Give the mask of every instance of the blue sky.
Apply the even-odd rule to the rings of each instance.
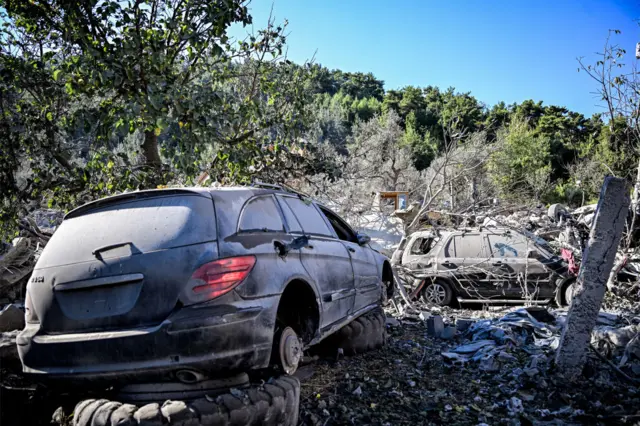
[[[583,73],[577,73],[577,57],[582,56],[595,61],[594,53],[603,46],[609,28],[623,31],[615,40],[628,51],[628,61],[635,60],[635,45],[640,39],[640,28],[636,21],[640,16],[640,0],[594,1],[560,0],[556,1],[428,0],[253,0],[250,5],[256,30],[265,26],[272,8],[277,21],[289,20],[288,57],[295,62],[303,62],[315,56],[315,61],[331,69],[338,68],[344,71],[372,72],[378,78],[384,80],[386,89],[400,88],[407,85],[421,86],[434,85],[444,89],[453,85],[458,91],[469,91],[481,101],[491,105],[503,100],[508,103],[532,99],[566,107],[588,115],[602,110],[592,92],[596,85]],[[243,31],[235,27],[232,33],[237,36]]]

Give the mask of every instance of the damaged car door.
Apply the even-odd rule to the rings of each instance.
[[[379,286],[381,280],[373,254],[368,244],[360,244],[357,234],[339,217],[328,209],[319,206],[321,210],[334,230],[339,240],[345,247],[349,253],[353,270],[354,282],[356,293],[354,305],[354,312],[360,309],[377,302],[380,299]]]
[[[323,314],[321,320],[321,327],[327,327],[344,319],[353,311],[355,296],[354,280],[350,256],[347,249],[340,241],[336,239],[331,229],[312,201],[307,202],[296,196],[277,195],[286,216],[290,214],[294,215],[301,228],[298,234],[307,236],[308,243],[301,251],[301,260],[304,267],[309,274],[316,282],[320,290],[323,307]]]
[[[437,265],[439,273],[450,272],[457,295],[463,299],[491,298],[496,295],[495,289],[488,278],[489,262],[490,258],[481,233],[477,232],[458,232],[452,234],[445,243],[438,260]]]
[[[509,230],[498,230],[487,234],[492,260],[492,278],[497,288],[504,297],[511,299],[518,299],[527,298],[535,300],[541,297],[548,298],[549,292],[553,293],[553,289],[550,290],[550,273],[540,261],[541,254],[536,248],[534,243],[519,233]]]

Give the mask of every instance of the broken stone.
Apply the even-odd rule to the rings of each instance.
[[[533,377],[537,376],[540,372],[537,368],[527,368],[523,370],[523,372],[528,375],[526,376]]]
[[[457,318],[455,324],[457,329],[461,332],[465,332],[471,325],[475,323],[475,320],[466,318]]]
[[[353,392],[354,395],[358,396],[362,395],[362,390],[360,386],[358,386]]]
[[[435,315],[427,318],[427,331],[430,336],[439,337],[444,330],[444,324],[441,315]]]
[[[327,403],[323,400],[318,403],[318,408],[321,409],[325,409],[327,407]]]
[[[427,321],[431,316],[431,314],[423,311],[419,313],[419,318],[423,321]]]
[[[522,400],[529,402],[533,401],[535,399],[535,395],[529,392],[523,390],[519,390],[521,391],[518,391],[518,394]]]
[[[519,398],[515,397],[511,397],[511,399],[507,401],[507,406],[508,410],[512,413],[518,414],[523,412],[524,408],[522,402]]]
[[[400,321],[396,319],[391,317],[387,317],[386,320],[386,325],[392,327],[399,327],[400,325]]]
[[[454,338],[456,333],[456,327],[454,326],[448,326],[446,327],[445,327],[440,337],[445,340],[449,340]]]
[[[484,358],[480,361],[479,365],[479,369],[483,370],[488,372],[499,371],[500,367],[495,361],[493,358]]]
[[[5,332],[15,330],[19,330],[23,329],[25,325],[24,316],[24,312],[20,309],[14,304],[12,304],[5,307],[0,313],[0,332]]]
[[[503,361],[515,361],[517,360],[516,357],[504,351],[502,351],[498,353],[498,358]]]

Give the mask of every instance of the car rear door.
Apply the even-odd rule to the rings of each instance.
[[[447,272],[451,275],[458,296],[465,299],[491,298],[496,296],[496,290],[488,278],[488,272],[490,268],[489,257],[484,239],[479,232],[456,232],[451,235],[444,245],[437,263],[438,271]]]
[[[358,245],[356,233],[351,229],[349,225],[338,216],[326,208],[320,207],[320,209],[333,229],[336,236],[346,248],[350,256],[354,279],[354,284],[356,292],[354,306],[354,312],[360,309],[375,303],[382,297],[380,293],[381,277],[374,255],[368,245]]]
[[[309,239],[308,245],[301,250],[301,261],[306,271],[315,281],[320,291],[323,304],[323,311],[321,317],[321,327],[326,327],[347,317],[353,311],[355,295],[354,279],[350,256],[348,250],[340,241],[336,239],[333,232],[321,213],[311,201],[303,200],[298,196],[278,195],[279,200],[284,210],[288,209],[297,219],[302,229],[300,233],[306,235]],[[290,212],[284,212],[286,216]]]
[[[522,234],[509,230],[486,233],[487,238],[491,252],[493,277],[496,285],[508,298],[513,299],[548,297],[550,273],[539,260],[534,257],[528,257],[528,253],[536,251],[535,245]]]

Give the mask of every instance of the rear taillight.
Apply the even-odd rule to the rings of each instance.
[[[191,278],[194,282],[193,283],[192,291],[199,297],[204,297],[207,299],[212,299],[220,296],[230,291],[244,280],[248,276],[255,264],[256,260],[255,256],[241,256],[217,260],[203,265],[194,272]]]

